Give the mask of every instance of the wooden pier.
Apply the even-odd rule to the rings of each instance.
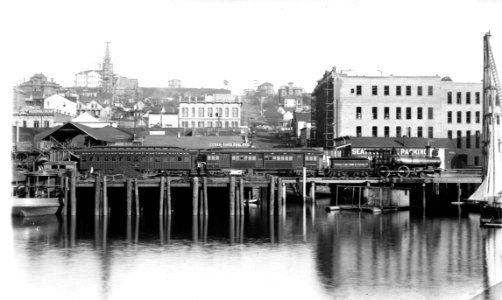
[[[111,189],[120,188],[126,191],[125,203],[127,215],[141,215],[144,204],[139,201],[155,201],[155,199],[144,199],[140,198],[143,188],[158,188],[158,216],[171,215],[173,211],[172,188],[184,188],[191,193],[191,213],[195,216],[201,215],[205,216],[209,215],[209,199],[218,198],[208,194],[210,188],[225,188],[228,192],[228,210],[230,216],[243,216],[245,203],[252,200],[266,205],[269,215],[281,215],[285,214],[288,187],[296,192],[296,198],[302,201],[316,201],[316,191],[319,186],[354,185],[363,186],[392,186],[397,185],[401,187],[412,186],[421,186],[423,197],[425,197],[426,189],[437,190],[440,185],[458,185],[458,202],[462,194],[461,185],[466,183],[475,184],[481,183],[481,177],[477,174],[445,174],[441,176],[422,178],[383,177],[353,178],[305,177],[282,177],[270,175],[262,176],[244,176],[210,177],[203,176],[187,177],[160,176],[140,179],[136,178],[126,178],[121,175],[96,176],[85,179],[78,178],[75,173],[71,172],[64,179],[64,204],[63,215],[77,215],[77,188],[89,188],[94,189],[94,215],[110,215],[110,209],[109,193]],[[424,199],[423,208],[426,205]]]

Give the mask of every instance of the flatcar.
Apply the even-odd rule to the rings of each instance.
[[[308,176],[318,175],[322,170],[322,161],[323,151],[310,148],[284,148],[262,149],[244,148],[246,149],[226,148],[215,148],[200,151],[200,159],[204,164],[203,169],[206,174],[218,176],[233,174],[239,175],[244,173],[296,175],[302,174],[303,167],[305,167]]]
[[[79,168],[81,172],[88,172],[91,170],[106,173],[117,171],[125,171],[130,170],[145,173],[164,173],[175,176],[188,175],[195,169],[194,155],[190,151],[175,147],[157,147],[135,146],[107,146],[105,147],[93,147],[76,151],[76,154],[80,157]]]

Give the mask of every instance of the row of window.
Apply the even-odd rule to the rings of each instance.
[[[256,160],[256,156],[254,155],[233,155],[232,158],[233,161],[246,160],[251,160],[255,161]]]
[[[403,134],[408,137],[412,137],[412,130],[411,126],[406,128],[406,133],[403,133],[403,128],[400,126],[396,126],[395,129],[395,137],[401,137],[404,135]],[[418,126],[416,130],[416,134],[415,136],[420,138],[425,136],[424,135],[423,128],[422,126]],[[378,128],[378,126],[372,126],[371,131],[371,136],[374,137],[379,137]],[[431,126],[427,128],[427,137],[430,138],[434,138],[434,127]],[[384,130],[383,137],[390,137],[390,127],[388,126],[384,126]],[[357,137],[361,137],[363,136],[362,127],[357,125],[356,130],[356,135]]]
[[[421,106],[416,109],[416,118],[420,120],[424,118],[424,110]],[[402,107],[395,107],[395,119],[402,119]],[[434,111],[432,107],[427,107],[427,118],[431,121],[434,117]],[[406,107],[405,113],[405,119],[412,119],[412,107]],[[390,107],[384,107],[383,110],[384,119],[390,119]],[[371,113],[372,115],[372,119],[378,119],[378,107],[374,106],[376,107],[372,107]],[[362,119],[362,107],[356,107],[356,119]]]
[[[452,104],[453,102],[453,92],[449,91],[447,94],[447,104]],[[462,92],[456,92],[456,104],[462,104]],[[465,92],[465,104],[471,104],[471,92]],[[475,104],[480,104],[480,92],[476,92],[474,93],[475,97]]]
[[[33,128],[40,128],[41,123],[42,122],[38,120],[34,120],[33,123]],[[47,120],[43,121],[44,128],[46,128],[50,127],[50,122]],[[25,120],[23,120],[22,123],[22,127],[27,128],[28,126],[28,122]]]
[[[399,96],[403,95],[403,93],[407,96],[412,96],[412,86],[410,85],[403,86],[394,86],[395,96]],[[357,95],[362,95],[362,86],[357,84],[355,89],[351,89],[351,94],[355,93]],[[416,96],[424,96],[424,90],[423,86],[416,86]],[[372,85],[371,90],[371,95],[377,96],[379,93],[379,86],[375,85]],[[389,85],[383,85],[383,96],[389,96],[391,89]],[[433,96],[433,86],[427,86],[427,96]]]
[[[236,121],[228,122],[230,121],[221,122],[223,121],[206,121],[208,122],[200,121],[196,122],[194,121],[188,122],[190,121],[182,121],[181,123],[181,127],[186,128],[231,128],[237,128],[240,124]]]
[[[472,115],[471,111],[467,111],[466,113],[465,111],[465,123],[470,124],[472,120]],[[461,124],[462,122],[462,113],[461,111],[457,111],[456,114],[456,122],[457,124]],[[453,124],[453,113],[452,111],[448,111],[447,114],[447,123],[451,124],[452,122]],[[474,116],[475,118],[474,122],[476,123],[480,123],[480,117],[481,119],[480,111],[476,111]]]
[[[465,148],[471,148],[471,147],[472,135],[471,137],[472,132],[468,129],[465,133]],[[474,147],[476,148],[480,148],[481,138],[481,133],[479,130],[475,131],[474,140]],[[463,146],[462,132],[461,130],[457,130],[456,134],[457,148],[462,148]],[[449,139],[453,139],[453,132],[454,131],[450,130],[447,133]]]
[[[82,159],[83,162],[89,161],[90,162],[111,161],[115,162],[116,161],[120,162],[124,161],[131,162],[169,162],[189,162],[191,157],[162,157],[130,156],[103,156],[105,157],[95,156],[97,157],[89,156],[90,157],[83,156]]]
[[[223,115],[223,108],[211,108],[207,108],[207,115],[206,113],[206,109],[202,107],[201,107],[196,110],[196,108],[192,106],[190,116],[192,117],[196,117],[196,116],[200,118],[207,117],[223,117],[227,118],[230,117],[230,109],[225,107]],[[182,115],[182,117],[189,117],[189,107],[185,107],[181,109]],[[232,117],[236,118],[237,117],[239,116],[239,109],[237,108],[232,108]]]

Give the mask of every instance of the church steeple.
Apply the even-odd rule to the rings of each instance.
[[[102,71],[102,92],[107,93],[112,93],[113,91],[113,65],[111,62],[111,57],[109,47],[110,42],[105,42],[106,44],[105,56],[104,56],[102,68],[101,73]]]

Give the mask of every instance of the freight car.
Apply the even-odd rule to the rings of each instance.
[[[173,147],[156,147],[134,146],[108,146],[104,147],[94,147],[75,151],[80,158],[79,169],[82,172],[96,171],[106,173],[125,171],[135,171],[145,173],[164,173],[168,175],[177,176],[189,175],[195,168],[194,154],[181,148]]]
[[[232,174],[238,175],[243,173],[266,174],[300,175],[304,166],[308,176],[315,176],[322,173],[322,161],[323,151],[309,148],[286,148],[258,149],[248,148],[244,149],[228,148],[216,148],[200,151],[199,159],[204,165],[204,172],[209,175],[213,175],[218,176]]]

